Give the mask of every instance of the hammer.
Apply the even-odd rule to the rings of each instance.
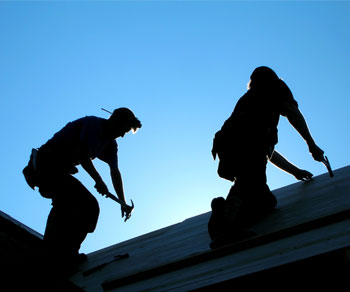
[[[127,205],[124,201],[121,200],[117,197],[109,192],[106,194],[104,194],[106,197],[111,199],[115,201],[121,205],[123,207],[128,210],[125,215],[125,219],[124,222],[125,222],[131,217],[131,213],[132,213],[134,208],[134,204],[132,200],[131,201],[131,206]]]
[[[326,167],[329,173],[330,177],[334,177],[334,175],[332,169],[330,165],[330,163],[327,157],[328,156],[325,156],[322,162]]]

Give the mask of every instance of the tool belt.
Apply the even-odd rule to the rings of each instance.
[[[61,173],[75,174],[79,170],[73,165],[69,166],[65,166],[61,165],[60,160],[56,157],[53,156],[51,152],[46,149],[44,151],[33,148],[30,157],[28,164],[23,170],[22,172],[28,185],[29,185],[34,191],[35,187],[40,187],[40,182],[46,179],[46,175],[49,169],[54,171],[50,174],[55,175]]]
[[[37,185],[38,187],[38,177],[36,172],[37,164],[37,157],[38,149],[33,148],[30,157],[30,159],[27,166],[24,168],[22,172],[28,185],[34,190]]]

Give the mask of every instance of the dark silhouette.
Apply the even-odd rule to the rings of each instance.
[[[119,108],[114,111],[108,120],[93,116],[84,117],[69,123],[37,150],[33,149],[30,161],[23,171],[27,182],[33,189],[37,186],[41,195],[52,200],[52,208],[48,217],[44,238],[44,242],[49,254],[57,265],[61,265],[65,268],[73,268],[86,259],[85,254],[79,254],[79,249],[87,234],[95,230],[99,214],[99,207],[96,199],[73,174],[78,172],[77,165],[81,165],[84,170],[95,180],[95,187],[100,194],[105,195],[109,194],[108,188],[94,166],[92,160],[97,157],[109,165],[112,182],[115,190],[120,201],[125,202],[122,178],[118,166],[117,145],[116,138],[122,137],[131,130],[135,131],[141,127],[141,123],[128,108]],[[128,216],[130,211],[125,203],[121,206],[122,216]]]
[[[219,160],[218,173],[220,177],[230,180],[234,183],[226,199],[222,198],[217,198],[212,201],[212,215],[208,224],[209,234],[215,246],[250,235],[245,228],[248,224],[273,210],[277,204],[277,200],[270,190],[266,182],[266,165],[268,160],[301,180],[309,180],[313,176],[309,172],[298,168],[289,162],[280,154],[274,148],[278,141],[277,128],[280,115],[285,116],[306,142],[313,157],[317,161],[322,162],[324,152],[316,144],[311,135],[305,120],[290,90],[285,82],[281,80],[273,70],[267,67],[258,67],[253,71],[248,86],[248,90],[238,101],[231,116],[226,120],[221,129],[215,135],[212,152],[214,160],[218,154]]]

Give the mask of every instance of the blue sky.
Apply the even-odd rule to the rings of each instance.
[[[216,196],[226,196],[231,184],[216,175],[217,161],[213,161],[210,153],[213,136],[232,111],[239,97],[245,93],[250,74],[255,67],[265,65],[272,67],[288,84],[305,116],[315,140],[328,156],[334,169],[349,165],[349,115],[350,105],[348,88],[350,83],[350,2],[298,1],[104,1],[6,2],[0,2],[0,125],[3,139],[0,148],[2,156],[0,209],[6,213],[43,234],[51,203],[26,185],[21,172],[28,160],[31,148],[40,146],[69,121],[88,115],[108,117],[101,107],[111,110],[123,106],[131,108],[143,123],[143,128],[135,135],[129,134],[118,140],[120,168],[123,176],[127,200],[133,199],[136,207],[132,218],[126,223],[120,218],[120,206],[96,193],[93,181],[81,170],[77,176],[99,200],[101,213],[96,231],[88,236],[82,247],[82,252],[90,252],[181,221],[187,218],[209,211],[211,199]],[[326,169],[322,164],[313,161],[303,140],[288,123],[285,118],[281,118],[279,129],[279,143],[276,148],[292,162],[316,175],[324,173]],[[274,189],[296,182],[293,177],[269,165],[267,169],[269,186]],[[95,164],[109,187],[113,191],[107,166],[95,160]]]

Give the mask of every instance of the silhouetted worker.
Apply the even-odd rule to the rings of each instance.
[[[215,134],[212,152],[214,159],[218,154],[219,160],[218,173],[220,177],[230,180],[234,183],[226,199],[217,198],[212,201],[213,212],[208,225],[209,233],[212,239],[218,243],[232,240],[244,236],[244,227],[250,222],[271,211],[275,208],[277,201],[267,185],[266,172],[266,165],[269,160],[286,171],[292,174],[298,179],[307,180],[311,178],[312,174],[293,165],[277,152],[274,152],[274,146],[278,143],[277,127],[280,115],[285,116],[306,142],[313,157],[317,161],[322,161],[324,152],[314,142],[304,118],[288,86],[276,74],[273,70],[267,67],[258,67],[253,71],[248,86],[248,90],[238,101],[231,116],[226,120],[220,131]]]
[[[122,178],[118,166],[117,145],[116,138],[122,137],[131,130],[135,132],[141,125],[140,121],[136,118],[132,111],[126,108],[117,108],[108,119],[91,116],[84,117],[69,123],[37,150],[33,150],[28,166],[23,171],[27,182],[33,189],[38,185],[40,194],[44,197],[52,199],[52,208],[48,217],[44,238],[45,243],[53,257],[65,266],[75,266],[85,259],[85,255],[79,253],[80,246],[88,233],[92,233],[95,229],[99,214],[99,208],[98,203],[94,196],[72,175],[78,172],[77,165],[81,165],[84,170],[90,175],[95,182],[95,187],[100,194],[108,194],[108,189],[105,183],[95,168],[92,161],[96,157],[108,164],[113,185],[119,199],[125,202]],[[122,216],[131,211],[122,206]]]

